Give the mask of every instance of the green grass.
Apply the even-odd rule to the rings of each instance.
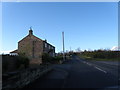
[[[81,55],[78,56],[83,59],[90,60],[103,61],[120,61],[120,58],[109,58],[111,59],[106,58],[102,59],[104,58],[93,58],[89,56]]]

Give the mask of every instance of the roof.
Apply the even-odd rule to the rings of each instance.
[[[21,40],[18,42],[18,43],[29,37],[33,37],[35,39],[39,41],[42,41],[47,43],[47,40],[43,40],[39,38],[34,35],[32,34],[34,33],[30,33],[31,31],[29,29],[29,34]],[[48,43],[50,45],[54,47],[54,46]],[[32,30],[32,32],[33,32],[33,31]]]
[[[39,41],[45,41],[33,35],[27,35],[27,36],[23,38],[23,39],[18,42],[18,43],[22,41],[28,37],[32,36],[33,37]]]
[[[15,51],[11,51],[10,53],[18,53],[18,50],[13,50]]]
[[[37,39],[38,40],[43,41],[45,41],[41,39],[33,35],[33,37]]]

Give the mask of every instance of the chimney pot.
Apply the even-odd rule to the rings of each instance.
[[[29,34],[29,35],[33,35],[33,31],[30,27]]]

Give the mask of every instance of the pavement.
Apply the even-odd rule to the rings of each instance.
[[[120,79],[119,75],[120,69],[119,71],[118,65],[115,65],[103,63],[93,61],[85,60],[81,59],[76,56],[73,56],[72,59],[66,61],[62,64],[57,64],[52,66],[53,68],[53,70],[44,76],[40,78],[36,81],[25,87],[25,88],[29,88],[31,90],[42,88],[75,88],[90,88],[98,90],[109,90],[111,88],[117,90],[119,90],[120,84]]]

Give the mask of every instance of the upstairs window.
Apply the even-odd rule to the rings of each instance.
[[[47,43],[45,43],[45,48],[47,48]]]
[[[51,46],[49,44],[49,49],[51,49]]]

